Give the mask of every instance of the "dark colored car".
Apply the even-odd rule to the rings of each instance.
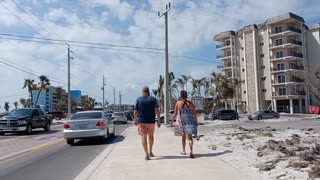
[[[0,135],[4,135],[6,133],[13,133],[24,132],[27,134],[31,134],[33,129],[39,128],[43,128],[46,132],[50,130],[50,127],[52,123],[51,118],[44,114],[42,110],[41,109],[33,108],[23,108],[19,109],[15,109],[8,113],[8,115],[0,118]]]
[[[60,120],[61,119],[66,118],[66,117],[63,112],[59,111],[55,111],[46,113],[47,115],[51,115],[52,119]]]
[[[215,119],[224,120],[235,120],[237,119],[238,121],[239,117],[238,113],[234,110],[219,110],[217,111],[216,111],[215,115]]]
[[[127,120],[133,120],[134,118],[134,116],[133,111],[125,111],[124,113],[127,118]]]

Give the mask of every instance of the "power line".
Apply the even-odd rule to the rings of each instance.
[[[2,96],[0,97],[1,99],[4,98],[16,97],[25,95],[29,95],[29,93],[25,93],[23,94],[19,94],[6,96]]]

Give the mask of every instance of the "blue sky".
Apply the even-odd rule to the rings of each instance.
[[[103,43],[130,46],[137,46],[157,48],[164,48],[164,19],[158,18],[157,11],[164,8],[168,0],[40,0],[3,0],[0,9],[0,33],[60,39]],[[215,47],[216,43],[212,41],[214,34],[228,30],[237,30],[248,24],[262,23],[268,18],[283,14],[290,11],[304,17],[307,25],[320,22],[320,17],[319,13],[320,1],[316,0],[303,1],[299,0],[285,0],[281,1],[275,0],[266,1],[248,0],[232,0],[227,1],[219,0],[176,0],[171,2],[172,8],[169,13],[169,52],[173,55],[193,57],[210,61],[208,62],[170,56],[170,70],[178,76],[182,74],[191,75],[197,78],[209,76],[219,63],[215,59],[217,53]],[[107,76],[106,99],[113,102],[112,87],[122,91],[124,103],[133,103],[139,94],[142,86],[147,85],[152,89],[156,87],[159,76],[163,74],[163,55],[126,51],[72,47],[75,55],[71,65],[71,78],[72,89],[80,89],[82,93],[94,97],[98,102],[102,100],[101,84],[103,75]],[[0,38],[0,57],[27,68],[37,74],[44,74],[55,80],[63,83],[52,82],[52,85],[66,87],[67,77],[67,60],[66,46],[30,42],[16,41]],[[0,84],[5,84],[0,90],[0,104],[2,108],[5,101],[12,103],[22,97],[27,98],[27,91],[21,88],[25,78],[31,78],[37,81],[37,77],[25,73],[0,63]],[[12,13],[16,14],[22,21],[15,17]]]

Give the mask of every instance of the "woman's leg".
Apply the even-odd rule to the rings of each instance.
[[[182,136],[182,152],[180,153],[185,154],[186,154],[186,149],[185,151],[186,143],[186,136],[184,133]]]
[[[188,139],[190,150],[190,158],[192,154],[193,157],[193,141],[192,134],[188,134],[187,137],[188,135]]]

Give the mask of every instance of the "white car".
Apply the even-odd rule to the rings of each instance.
[[[170,122],[172,118],[174,113],[174,110],[169,110],[169,120]],[[160,116],[161,123],[164,123],[165,115],[164,113],[161,113]],[[156,116],[156,120],[157,122],[157,118]]]
[[[64,125],[63,135],[66,140],[67,144],[72,145],[74,144],[74,140],[77,139],[98,138],[103,139],[115,136],[115,128],[111,120],[110,120],[105,116],[103,111],[81,111],[83,112],[78,112],[76,113],[67,120]]]
[[[117,112],[113,113],[111,118],[114,124],[123,123],[123,124],[127,124],[127,119],[126,115],[122,112]]]

